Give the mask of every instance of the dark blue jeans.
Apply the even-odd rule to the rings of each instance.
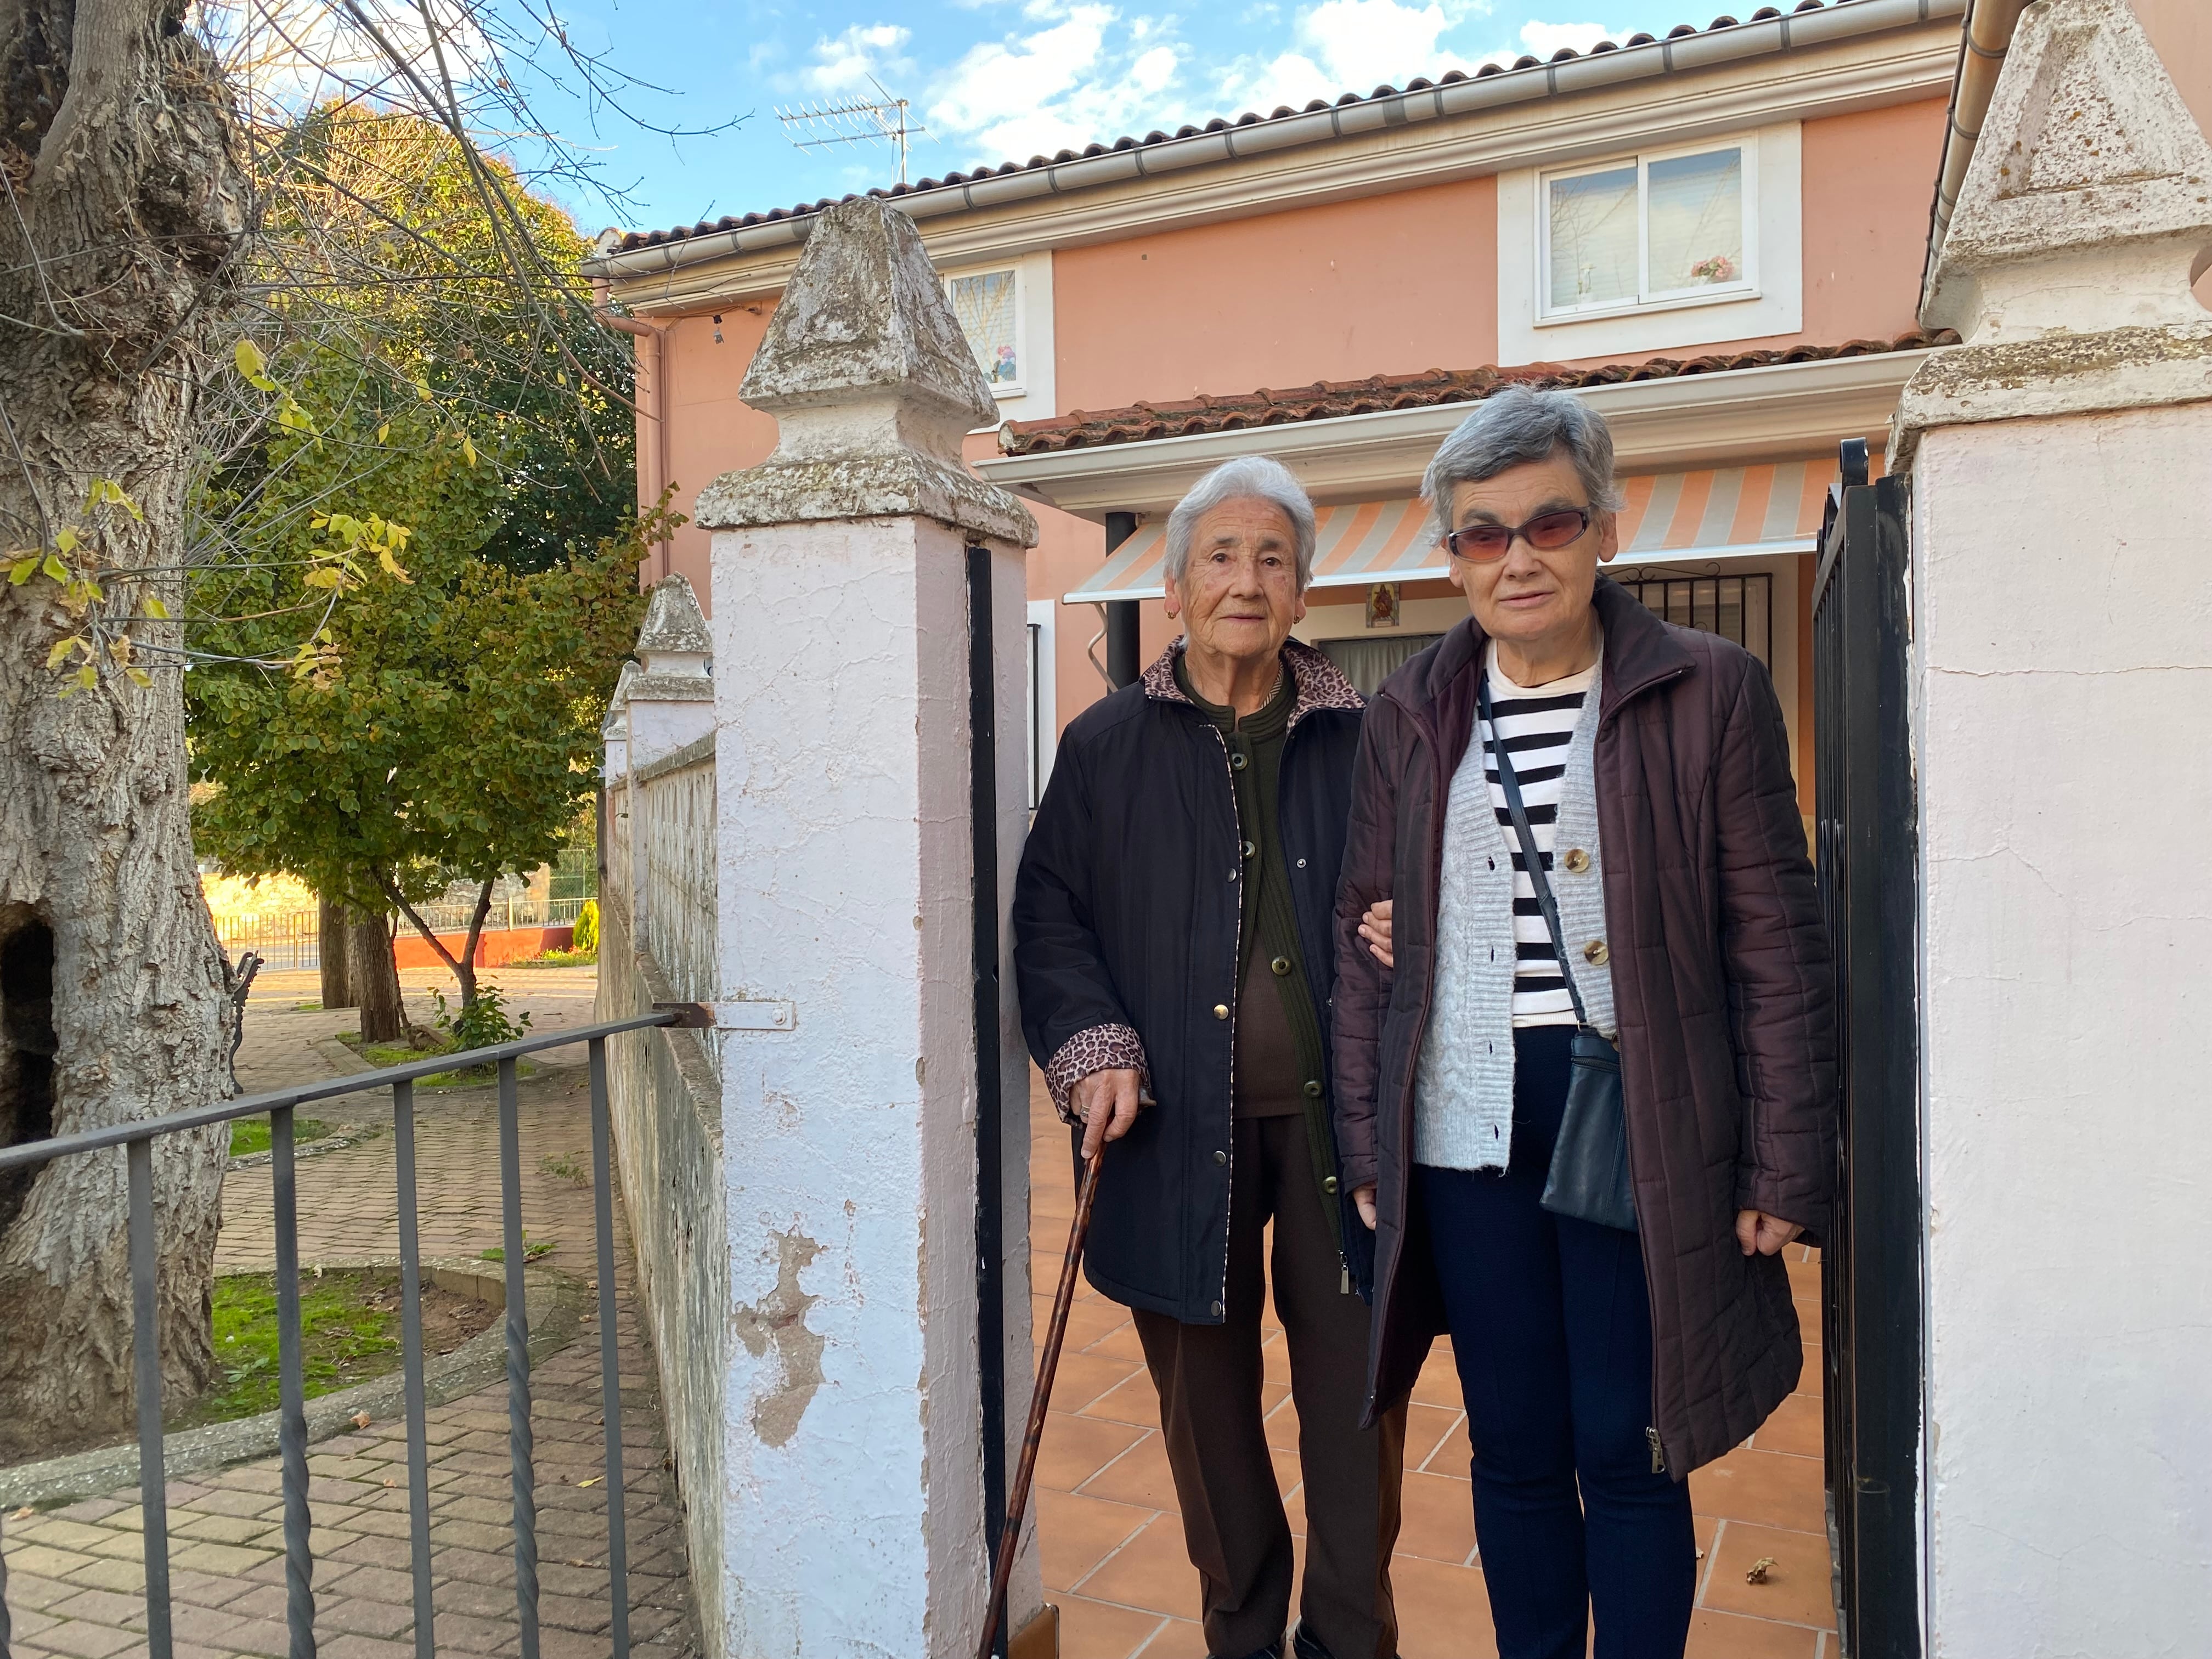
[[[1583,1659],[1589,1617],[1595,1612],[1595,1659],[1681,1659],[1696,1587],[1695,1542],[1687,1486],[1651,1468],[1652,1350],[1646,1283],[1636,1235],[1553,1215],[1539,1204],[1567,1091],[1571,1027],[1517,1030],[1514,1121],[1510,1165],[1504,1172],[1417,1168],[1426,1221],[1468,1417],[1476,1532],[1502,1659]]]

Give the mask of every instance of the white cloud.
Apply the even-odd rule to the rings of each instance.
[[[1519,31],[1517,44],[1500,46],[1482,55],[1481,59],[1510,66],[1524,54],[1547,60],[1563,47],[1585,52],[1601,40],[1623,39],[1622,33],[1597,22],[1552,23],[1539,21],[1524,23]]]
[[[912,66],[901,52],[911,37],[910,30],[894,23],[851,25],[836,38],[818,38],[812,51],[813,61],[802,74],[805,83],[816,92],[834,94],[872,89],[872,81],[895,75]]]
[[[1416,76],[1436,77],[1454,68],[1472,68],[1473,63],[1449,46],[1445,37],[1490,9],[1486,0],[1425,0],[1415,5],[1399,0],[1323,0],[1298,12],[1293,28],[1294,47],[1271,56],[1252,54],[1231,63],[1217,82],[1223,111],[1297,107],[1314,99],[1332,100],[1347,91],[1365,94],[1383,83],[1400,87]]]
[[[1023,161],[1155,127],[1172,128],[1187,118],[1176,92],[1183,52],[1172,40],[1171,20],[1150,15],[1127,20],[1109,4],[1078,3],[1062,11],[1033,3],[1024,11],[1060,17],[1053,26],[980,44],[969,50],[931,88],[927,117],[933,136],[975,161]]]

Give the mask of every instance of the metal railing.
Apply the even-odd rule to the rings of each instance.
[[[320,939],[319,915],[313,910],[226,915],[216,919],[218,941],[233,961],[250,949],[270,969],[307,969],[319,967]],[[554,927],[574,925],[584,903],[593,902],[589,896],[553,899],[520,894],[503,899],[495,898],[486,915],[483,929],[486,934],[526,927]],[[416,907],[417,913],[438,933],[465,933],[475,913],[473,901],[438,901]],[[414,936],[412,926],[402,921],[401,938]]]
[[[415,1644],[417,1659],[433,1659],[435,1652],[413,1084],[425,1075],[496,1065],[506,1302],[504,1316],[515,1577],[520,1659],[539,1659],[538,1565],[516,1061],[525,1054],[585,1042],[588,1051],[606,1493],[611,1659],[629,1656],[629,1603],[605,1040],[614,1035],[678,1023],[673,1011],[557,1031],[168,1115],[0,1148],[0,1174],[123,1146],[127,1161],[129,1255],[133,1296],[133,1349],[149,1659],[173,1659],[161,1363],[156,1316],[156,1264],[152,1148],[156,1137],[266,1114],[270,1118],[279,1357],[282,1516],[290,1659],[313,1659],[316,1645],[299,1279],[294,1109],[309,1102],[388,1086],[392,1097],[402,1286],[402,1332]],[[9,1644],[4,1565],[0,1565],[0,1655]]]

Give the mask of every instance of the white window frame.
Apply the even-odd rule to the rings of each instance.
[[[1756,155],[1755,207],[1747,203],[1756,231],[1747,242],[1747,265],[1758,287],[1699,291],[1654,302],[1547,316],[1543,267],[1549,254],[1543,179],[1599,168],[1601,157],[1511,168],[1498,174],[1498,362],[1510,364],[1621,358],[1798,334],[1803,331],[1802,127],[1794,120],[1714,133],[1691,143],[1675,142],[1609,151],[1615,158],[1704,153],[1734,144]]]
[[[994,397],[1002,401],[1028,395],[1030,362],[1025,301],[1029,281],[1019,260],[945,272],[941,279],[949,301],[957,280],[1004,274],[1014,278],[1013,311],[1015,353],[1022,377],[1013,384],[990,383]]]
[[[1537,175],[1536,228],[1538,326],[1627,314],[1643,313],[1759,297],[1760,221],[1758,208],[1759,142],[1754,133],[1739,137],[1633,152],[1602,160],[1545,170]],[[1737,281],[1652,292],[1641,286],[1649,277],[1648,173],[1655,162],[1709,154],[1734,148],[1741,159],[1743,270]],[[1555,181],[1619,169],[1632,164],[1637,170],[1639,292],[1635,299],[1594,301],[1580,306],[1552,306],[1551,185]]]

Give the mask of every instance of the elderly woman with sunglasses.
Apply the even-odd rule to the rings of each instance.
[[[1594,1612],[1597,1659],[1680,1659],[1697,1580],[1687,1474],[1743,1442],[1797,1383],[1803,1358],[1783,1249],[1819,1237],[1831,1205],[1837,1072],[1832,973],[1774,690],[1759,661],[1725,640],[1664,623],[1597,569],[1617,551],[1612,441],[1601,418],[1569,394],[1512,388],[1482,403],[1438,450],[1424,484],[1470,617],[1389,679],[1370,706],[1359,750],[1340,896],[1333,1066],[1342,1178],[1377,1237],[1367,1410],[1371,1419],[1406,1399],[1435,1334],[1449,1331],[1468,1414],[1476,1528],[1501,1659],[1580,1659]]]

